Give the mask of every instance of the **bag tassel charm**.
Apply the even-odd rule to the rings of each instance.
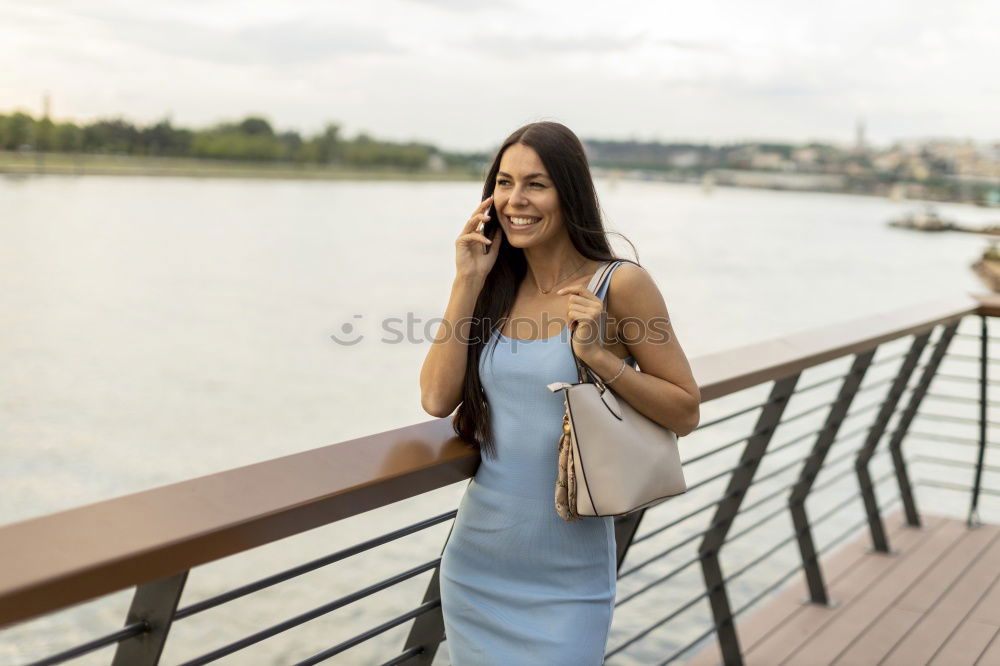
[[[582,518],[575,512],[576,504],[576,483],[572,444],[572,434],[568,411],[563,416],[562,434],[558,443],[559,459],[557,480],[555,490],[555,504],[558,515],[564,520],[572,522]]]

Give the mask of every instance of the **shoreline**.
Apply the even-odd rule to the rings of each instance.
[[[194,178],[251,178],[297,180],[376,180],[380,179],[446,181],[478,180],[481,176],[464,170],[423,170],[417,171],[394,168],[357,169],[334,166],[326,167],[314,164],[242,162],[188,158],[125,156],[117,155],[82,155],[61,153],[23,154],[0,151],[0,176],[22,177],[51,175],[68,176],[140,176]]]
[[[389,167],[367,169],[275,162],[246,162],[192,158],[56,153],[19,153],[0,150],[0,177],[24,178],[34,176],[119,176],[193,178],[298,180],[317,181],[360,180],[391,180],[441,182],[481,181],[484,175],[467,170],[409,170]],[[612,180],[681,184],[705,187],[701,177],[681,177],[667,172],[632,170],[592,166],[593,176]],[[805,192],[881,198],[892,198],[888,193],[826,187],[815,188],[779,186],[763,183],[714,181],[708,188],[728,188],[762,190],[777,192]],[[900,202],[949,203],[983,207],[971,201],[942,198],[901,196]]]

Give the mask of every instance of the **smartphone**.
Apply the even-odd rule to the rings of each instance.
[[[497,214],[492,204],[487,211],[490,216],[490,218],[484,226],[482,232],[486,237],[495,242],[497,242],[498,235],[495,233],[499,227],[499,223],[497,218]],[[491,246],[483,244],[483,253],[488,254]]]

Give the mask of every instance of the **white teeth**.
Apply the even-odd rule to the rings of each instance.
[[[533,218],[511,217],[510,219],[512,223],[517,226],[523,226],[535,223],[537,220]]]

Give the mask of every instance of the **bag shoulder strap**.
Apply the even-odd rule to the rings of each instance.
[[[601,263],[588,285],[587,289],[596,295],[603,286],[605,281],[609,278],[613,267],[622,262],[620,261],[610,261]]]
[[[613,268],[623,262],[616,260],[601,263],[587,287],[590,292],[596,295],[603,287],[605,283],[610,277]],[[603,383],[593,370],[581,361],[572,350],[572,331],[570,341],[570,347],[578,372],[579,381],[595,381],[603,387]],[[606,321],[606,310],[602,309],[598,333],[600,341],[604,343],[604,328]],[[600,297],[603,303],[606,299],[606,292]]]

